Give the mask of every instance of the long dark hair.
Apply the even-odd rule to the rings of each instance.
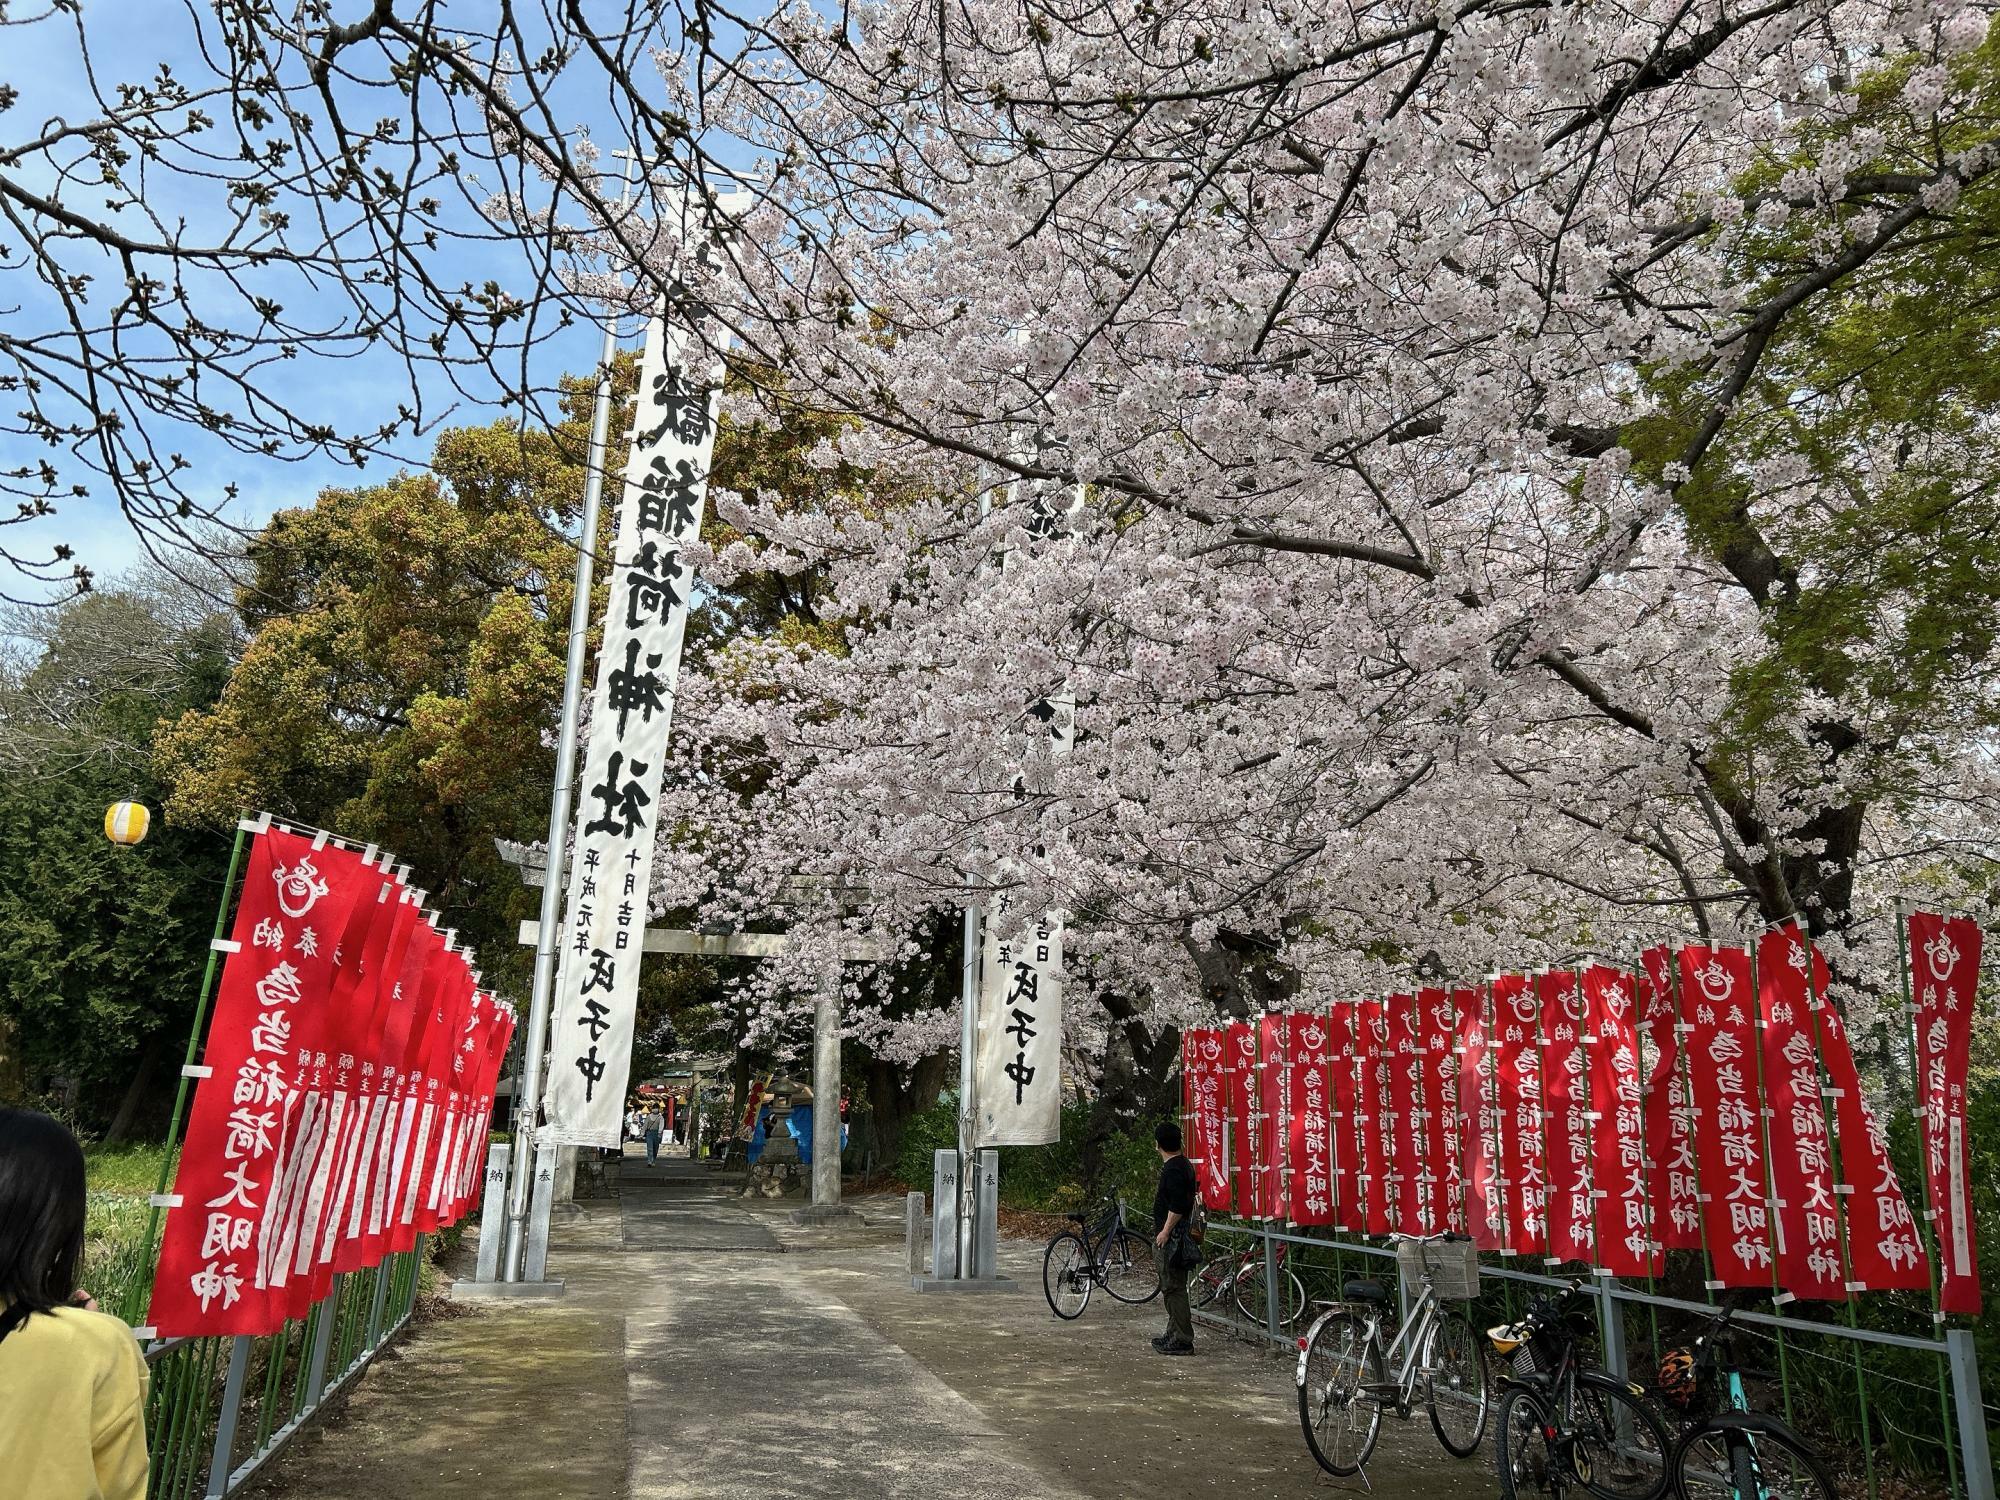
[[[36,1312],[47,1312],[70,1301],[76,1290],[84,1241],[86,1206],[84,1155],[76,1140],[64,1126],[47,1116],[27,1110],[0,1108],[0,1304],[0,1339]]]

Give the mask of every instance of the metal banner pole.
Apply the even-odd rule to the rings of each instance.
[[[976,1203],[970,1192],[973,1180],[977,1122],[976,1103],[976,1060],[979,982],[981,965],[981,913],[976,906],[968,905],[964,911],[961,998],[961,1056],[957,1171],[953,1183],[957,1199],[952,1216],[957,1236],[954,1276],[969,1277],[974,1260]],[[934,1219],[940,1224],[944,1223],[942,1206],[934,1205]]]
[[[520,1084],[516,1097],[503,1280],[522,1280],[536,1117],[539,1108],[550,1021],[576,763],[578,724],[591,610],[591,588],[612,403],[612,366],[617,353],[619,322],[614,310],[607,318],[601,350],[590,437],[567,646],[564,689],[548,828],[547,849]],[[626,158],[627,199],[636,153]]]

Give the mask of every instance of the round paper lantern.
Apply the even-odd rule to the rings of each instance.
[[[122,845],[136,845],[145,838],[150,826],[150,810],[142,804],[130,801],[121,801],[108,808],[104,820],[105,835],[111,842]]]

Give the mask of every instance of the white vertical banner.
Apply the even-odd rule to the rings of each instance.
[[[996,910],[987,914],[982,942],[975,1097],[977,1105],[976,1147],[1049,1144],[1060,1139],[1062,1008],[1062,922],[1059,914],[1049,913],[1008,939],[998,935],[1008,924],[1004,897]]]
[[[1049,912],[1009,937],[1007,901],[1003,896],[983,922],[974,1097],[976,1106],[975,1147],[1048,1144],[1060,1139],[1063,969],[1063,921],[1060,912]],[[1030,705],[1029,715],[1048,727],[1052,757],[1067,755],[1074,734],[1075,699],[1067,685]]]
[[[694,575],[680,558],[700,532],[722,374],[721,364],[690,333],[655,315],[648,328],[640,369],[632,447],[621,500],[573,846],[543,1103],[548,1124],[538,1140],[577,1146],[617,1147],[621,1142],[661,784]]]

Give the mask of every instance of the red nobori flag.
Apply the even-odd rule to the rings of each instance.
[[[1504,1254],[1540,1255],[1546,1253],[1547,1199],[1544,1130],[1545,1117],[1538,1054],[1539,1001],[1527,975],[1503,973],[1491,981],[1493,1056],[1496,1078],[1502,1169],[1501,1186],[1506,1196],[1508,1232]]]
[[[386,1032],[387,1104],[371,1199],[364,1257],[372,1264],[396,1248],[400,1213],[416,1138],[417,1113],[421,1094],[421,1061],[429,1043],[436,993],[450,966],[444,938],[427,911],[407,957],[401,982],[403,1003],[392,1013]]]
[[[1356,1048],[1360,1065],[1357,1076],[1357,1110],[1365,1231],[1371,1234],[1386,1234],[1400,1228],[1399,1185],[1394,1176],[1392,1111],[1388,1098],[1388,1032],[1381,999],[1365,999],[1355,1004]]]
[[[480,1169],[490,1135],[497,1080],[513,1030],[514,1020],[512,1010],[490,993],[483,994],[484,1013],[479,1041],[481,1050],[471,1088],[469,1107],[466,1114],[447,1224],[457,1222],[469,1208],[480,1180]]]
[[[1564,969],[1536,975],[1535,987],[1540,1006],[1540,1059],[1545,1109],[1544,1147],[1548,1186],[1549,1261],[1596,1263],[1591,1163],[1590,1103],[1584,1034],[1584,1007],[1575,972]]]
[[[1593,1190],[1596,1206],[1597,1263],[1616,1276],[1655,1276],[1664,1268],[1652,1224],[1642,1091],[1640,1051],[1636,1022],[1638,980],[1623,971],[1595,963],[1582,972],[1593,1130]]]
[[[1219,1212],[1228,1210],[1232,1203],[1228,1158],[1223,1032],[1216,1028],[1197,1028],[1186,1033],[1188,1049],[1187,1084],[1195,1146],[1199,1154],[1196,1162],[1203,1202],[1208,1209]]]
[[[416,1144],[413,1153],[413,1168],[403,1201],[402,1234],[391,1241],[395,1251],[411,1249],[417,1236],[436,1228],[442,1151],[457,1115],[454,1068],[466,1013],[476,986],[464,953],[454,949],[447,956],[446,978],[433,1017],[429,1048],[424,1062]]]
[[[1257,1035],[1251,1023],[1231,1022],[1224,1030],[1224,1048],[1226,1069],[1225,1092],[1231,1132],[1231,1166],[1232,1190],[1238,1214],[1252,1218],[1260,1211],[1255,1185],[1255,1102],[1257,1098]]]
[[[1838,1301],[1846,1299],[1840,1240],[1840,1212],[1836,1201],[1810,1000],[1808,947],[1794,924],[1764,932],[1758,942],[1757,963],[1761,1055],[1777,1235],[1778,1282],[1784,1291],[1797,1298]]]
[[[388,1089],[387,1039],[395,1012],[403,1004],[400,994],[401,980],[423,923],[417,895],[404,886],[396,892],[385,942],[378,953],[372,942],[364,952],[364,977],[361,995],[366,1001],[367,1018],[358,1026],[358,1068],[353,1107],[355,1135],[334,1212],[323,1227],[320,1255],[322,1268],[342,1273],[363,1267],[369,1202],[379,1167],[384,1118],[391,1106]]]
[[[1337,1228],[1354,1233],[1363,1232],[1365,1224],[1361,1158],[1361,1134],[1358,1119],[1362,1066],[1357,1035],[1356,1008],[1352,1002],[1337,1002],[1330,1009],[1327,1017],[1332,1049],[1331,1077],[1333,1122],[1334,1222]]]
[[[330,1276],[316,1275],[316,1253],[321,1224],[336,1188],[357,1066],[352,1023],[363,958],[372,931],[379,940],[393,925],[393,908],[383,893],[395,891],[396,878],[362,857],[365,895],[353,905],[343,929],[335,936],[334,963],[326,1001],[312,1016],[302,1016],[292,1038],[301,1063],[295,1076],[298,1087],[287,1103],[281,1183],[259,1239],[259,1273],[265,1286],[282,1290],[287,1317],[300,1318],[330,1283]]]
[[[1284,1216],[1286,1191],[1286,1114],[1283,1015],[1262,1015],[1257,1024],[1259,1050],[1257,1099],[1258,1185],[1257,1216],[1264,1218],[1280,1218]]]
[[[1465,1233],[1464,1158],[1457,1093],[1458,1061],[1454,1044],[1457,1034],[1457,1011],[1451,995],[1443,989],[1424,989],[1417,995],[1422,1034],[1424,1072],[1422,1090],[1426,1119],[1424,1154],[1434,1181],[1432,1232]]]
[[[1387,1107],[1383,1145],[1396,1188],[1394,1230],[1407,1235],[1425,1232],[1428,1167],[1421,1150],[1420,1034],[1414,996],[1398,993],[1382,1000],[1385,1075],[1384,1100]]]
[[[1287,1091],[1290,1099],[1289,1160],[1291,1189],[1288,1210],[1292,1223],[1319,1226],[1333,1222],[1334,1197],[1332,1096],[1330,1086],[1332,1035],[1326,1018],[1314,1012],[1294,1013],[1286,1018]]]
[[[1972,1216],[1967,1107],[1967,1084],[1971,1031],[1983,943],[1982,931],[1969,919],[1913,911],[1907,918],[1908,957],[1916,1033],[1919,1113],[1940,1277],[1940,1309],[1946,1313],[1976,1316],[1982,1311]]]
[[[1499,1112],[1495,1088],[1495,1060],[1488,1033],[1488,995],[1483,987],[1454,990],[1453,999],[1457,1014],[1459,1070],[1457,1091],[1469,1229],[1479,1249],[1504,1250],[1508,1241],[1505,1202],[1500,1183]]]
[[[256,832],[202,1057],[210,1074],[199,1081],[184,1137],[174,1190],[179,1202],[167,1212],[148,1321],[161,1337],[272,1333],[284,1320],[282,1301],[257,1281],[258,1239],[276,1205],[284,1115],[299,1068],[295,1030],[312,1029],[330,988],[335,942],[370,876],[357,857],[283,830],[267,828]]]
[[[1848,1291],[1929,1288],[1930,1267],[1911,1212],[1895,1174],[1885,1135],[1863,1092],[1844,1023],[1827,990],[1831,978],[1822,956],[1814,949],[1811,985],[1820,1050],[1836,1106],[1841,1178],[1846,1190],[1848,1251],[1851,1276]]]
[[[1653,1058],[1645,1089],[1644,1115],[1650,1162],[1650,1198],[1655,1236],[1662,1250],[1702,1250],[1702,1243],[1692,1120],[1680,1042],[1679,1011],[1669,949],[1660,945],[1641,954],[1640,1024]]]
[[[1688,945],[1678,955],[1681,1002],[1695,1122],[1695,1137],[1706,1242],[1715,1286],[1770,1286],[1774,1260],[1757,1092],[1757,1059],[1750,954],[1743,948]]]

